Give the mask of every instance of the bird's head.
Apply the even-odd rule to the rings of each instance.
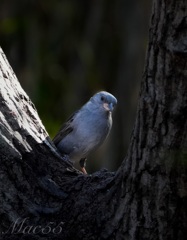
[[[106,111],[111,112],[112,112],[117,103],[117,99],[111,94],[105,91],[103,91],[96,93],[91,99],[91,101],[95,103],[100,107],[104,108]]]

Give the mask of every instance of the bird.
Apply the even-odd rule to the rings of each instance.
[[[111,93],[104,91],[100,91],[91,97],[89,101],[85,104],[77,111],[72,114],[62,126],[61,128],[54,138],[53,142],[58,150],[62,155],[68,155],[70,160],[74,163],[79,162],[81,170],[84,174],[87,174],[86,167],[87,156],[101,146],[108,136],[110,132],[112,125],[112,114],[113,110],[117,104],[117,100]]]

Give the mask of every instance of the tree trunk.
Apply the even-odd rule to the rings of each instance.
[[[59,155],[48,136],[42,124],[32,103],[18,82],[2,51],[0,53],[0,128],[1,132],[0,141],[1,180],[0,185],[1,200],[0,205],[1,233],[2,239],[89,239],[159,240],[181,240],[186,239],[187,233],[187,106],[187,69],[186,65],[187,49],[186,35],[187,31],[187,2],[171,0],[165,1],[155,0],[153,4],[148,50],[136,120],[127,157],[117,172],[113,173],[103,170],[97,172],[92,175],[84,175],[72,167],[68,160]]]

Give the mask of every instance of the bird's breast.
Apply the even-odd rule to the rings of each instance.
[[[97,149],[97,148],[101,146],[101,145],[107,137],[110,131],[112,124],[112,122],[111,113],[96,113],[94,114],[92,113],[83,112],[75,119],[73,131],[64,139],[59,144],[61,149],[65,149],[67,153],[69,153],[70,158],[74,161],[80,160],[80,158],[88,157],[86,156],[92,151]]]
[[[112,125],[112,121],[111,114],[110,114],[107,116],[102,117],[98,115],[95,114],[94,116],[91,116],[85,120],[80,123],[79,128],[77,128],[76,133],[79,139],[80,143],[86,150],[86,151],[90,151],[92,149],[97,148],[97,146],[103,143],[103,142],[106,138],[107,137]]]

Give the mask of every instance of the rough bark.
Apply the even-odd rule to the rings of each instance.
[[[186,65],[187,49],[186,35],[187,31],[187,1],[168,1],[154,0],[147,56],[144,75],[142,81],[141,92],[135,125],[128,154],[118,171],[114,173],[103,170],[97,172],[92,175],[84,175],[74,169],[68,161],[57,153],[48,136],[42,124],[32,103],[19,84],[2,51],[0,53],[0,143],[1,178],[0,187],[1,200],[0,205],[1,233],[2,239],[117,239],[134,240],[140,239],[181,240],[186,239],[187,233],[187,160],[186,156],[187,142],[187,69]]]
[[[127,234],[126,239],[186,239],[187,233],[187,160],[186,156],[187,144],[187,81],[187,67],[186,63],[187,51],[187,1],[154,1],[153,6],[146,63],[141,89],[141,93],[134,130],[128,155],[119,172],[123,171],[124,181],[123,189],[126,202],[129,198],[128,205],[128,211],[123,218],[124,229]]]

